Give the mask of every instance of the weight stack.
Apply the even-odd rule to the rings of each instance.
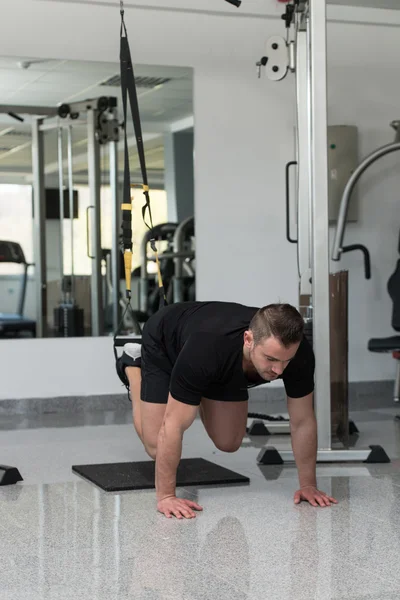
[[[79,337],[84,336],[84,311],[75,304],[62,303],[54,309],[54,321],[55,337]]]

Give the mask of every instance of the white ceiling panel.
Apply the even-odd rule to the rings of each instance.
[[[199,2],[196,0],[151,0],[151,2],[146,0],[125,1],[127,8],[141,6],[145,8],[150,8],[150,4],[156,9],[166,10],[170,9],[187,10],[195,12],[199,10],[205,10],[219,12],[228,12],[230,9],[234,14],[238,9],[229,5],[222,0],[202,0]],[[330,0],[331,3],[379,8],[398,9],[399,0]],[[277,9],[277,2],[269,2],[265,0],[242,0],[241,10],[248,12],[259,12],[263,14],[267,11],[279,10],[279,4]],[[84,3],[103,4],[110,4],[110,0],[84,0]],[[69,0],[63,0],[64,2]]]
[[[231,14],[235,15],[239,12],[237,8],[221,0],[124,0],[124,6],[127,11],[132,8],[141,8],[146,10],[181,11],[198,13],[205,12]],[[281,12],[281,6],[274,0],[270,2],[267,0],[243,0],[242,5],[243,11],[258,14],[274,14]],[[106,5],[115,4],[119,11],[119,3],[114,0],[51,0],[55,2],[70,3],[93,4],[93,10],[95,10],[95,5]]]
[[[34,62],[35,60],[28,57],[0,58],[0,104],[10,104],[32,106],[56,106],[63,102],[70,102],[103,96],[117,96],[121,119],[122,113],[122,103],[119,80],[115,85],[105,86],[100,84],[115,76],[119,77],[120,72],[119,63],[102,63],[63,61]],[[135,65],[135,77],[171,79],[162,85],[149,89],[139,84],[137,90],[142,121],[154,138],[154,132],[158,132],[158,138],[145,143],[147,164],[150,172],[156,172],[158,179],[162,178],[164,163],[163,133],[168,125],[193,114],[192,87],[192,70],[187,68],[140,65]],[[5,114],[0,114],[0,181],[5,182],[1,175],[2,171],[31,174],[31,146],[23,147],[31,140],[31,116],[25,116],[25,121],[22,125]],[[73,132],[75,171],[84,176],[87,170],[87,148],[85,128],[75,128]],[[55,131],[45,135],[45,165],[54,165],[57,161],[57,135]],[[139,176],[139,163],[136,149],[133,145],[130,150],[133,177]],[[129,119],[127,132],[132,140],[134,136],[133,125]],[[121,169],[123,168],[123,146],[121,142],[119,161]],[[27,68],[21,68],[21,64],[29,64]],[[13,148],[18,151],[9,153]],[[7,133],[1,136],[2,130]]]
[[[45,97],[49,94],[55,91],[55,90],[66,97],[72,94],[77,93],[82,91],[82,84],[77,84],[73,83],[69,85],[64,81],[57,83],[50,83],[36,82],[30,85],[29,88],[31,93],[39,94]]]
[[[54,71],[44,74],[39,78],[33,81],[39,84],[43,83],[48,84],[68,83],[68,78],[71,78],[71,85],[83,87],[83,86],[91,84],[100,83],[105,79],[110,76],[110,72],[94,72],[89,70],[85,73],[81,72],[71,73],[66,72]]]
[[[72,61],[50,61],[47,70],[43,70],[42,66],[34,63],[27,69],[21,69],[17,65],[29,59],[16,57],[12,59],[4,59],[3,66],[13,66],[13,68],[0,68],[0,104],[10,100],[10,93],[15,103],[32,104],[32,97],[41,106],[55,101],[78,100],[100,95],[112,95],[120,97],[120,87],[99,85],[113,76],[119,76],[119,65],[110,63],[76,63]],[[145,77],[170,78],[172,79],[159,89],[150,91],[139,86],[138,91],[139,98],[142,105],[152,102],[151,96],[156,94],[160,102],[167,103],[169,99],[177,99],[191,101],[192,95],[192,74],[190,69],[185,69],[155,66],[140,65],[134,68],[136,77]],[[53,94],[55,87],[58,94]],[[23,98],[25,93],[27,100]]]
[[[47,73],[35,73],[28,70],[24,71],[19,71],[7,69],[0,69],[0,82],[8,88],[13,89],[17,88],[23,85],[26,85],[37,80],[43,76]]]
[[[63,63],[68,62],[63,60],[57,60],[43,59],[32,57],[21,56],[17,57],[0,57],[0,69],[7,69],[19,71],[25,66],[29,65],[29,70],[37,72],[45,72],[51,69],[58,68]]]
[[[400,10],[400,0],[329,0],[328,3],[330,4],[348,6],[376,8],[394,10]]]
[[[29,101],[30,105],[35,106],[56,106],[64,100],[64,95],[56,91],[52,92],[53,93],[48,92],[44,95],[36,92],[29,94]],[[8,104],[22,105],[26,105],[26,94],[24,91],[20,91],[13,94],[8,95],[6,100],[1,99],[0,103],[4,102]]]
[[[58,71],[64,73],[84,73],[91,72],[96,73],[107,72],[115,70],[116,66],[116,63],[101,62],[81,61],[71,61],[65,60],[59,65]]]

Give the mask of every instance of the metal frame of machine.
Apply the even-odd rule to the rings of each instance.
[[[44,133],[51,129],[70,128],[78,125],[77,120],[81,114],[85,115],[88,140],[88,176],[93,216],[91,231],[91,253],[92,265],[91,288],[94,292],[91,297],[92,336],[101,336],[104,330],[103,315],[103,297],[101,267],[100,190],[101,182],[100,159],[100,145],[109,144],[110,183],[113,201],[112,224],[112,237],[113,241],[111,254],[113,306],[113,329],[117,329],[120,315],[119,294],[119,231],[120,215],[118,199],[118,153],[119,125],[117,117],[117,99],[113,97],[101,97],[54,107],[0,105],[0,113],[29,115],[33,116],[32,129],[32,156],[34,212],[34,244],[37,322],[37,337],[47,337],[47,285],[46,260],[45,195]],[[72,149],[69,138],[69,154]],[[68,183],[71,186],[71,176]]]
[[[297,116],[296,131],[298,222],[298,239],[299,293],[312,296],[313,316],[313,344],[316,362],[315,377],[315,408],[318,431],[317,462],[390,462],[382,447],[372,446],[364,450],[350,449],[336,450],[332,448],[331,418],[330,327],[328,179],[327,128],[327,31],[326,0],[292,0],[287,4],[284,18],[288,37],[273,36],[268,42],[266,53],[257,64],[260,76],[262,69],[271,81],[281,81],[289,72],[296,73],[296,102]],[[271,447],[264,447],[258,455],[257,462],[264,464],[277,464],[288,461],[294,461],[294,453],[290,451],[278,451]],[[230,2],[238,7],[240,2]]]

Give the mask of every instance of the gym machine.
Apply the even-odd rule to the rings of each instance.
[[[30,332],[33,338],[36,336],[36,322],[23,316],[29,266],[34,266],[26,261],[22,248],[19,243],[8,241],[0,241],[0,263],[15,263],[23,265],[24,269],[23,273],[22,286],[19,299],[17,313],[13,314],[7,313],[0,313],[0,337],[15,336],[23,332]],[[0,486],[12,485],[24,480],[18,469],[14,466],[0,465]]]
[[[152,232],[147,232],[143,239],[141,247],[140,290],[140,310],[147,314],[151,314],[157,310],[158,304],[158,298],[156,286],[149,291],[149,283],[150,275],[148,271],[148,264],[155,261],[154,256],[148,257],[148,247],[152,237],[161,241],[168,241],[168,247],[164,252],[160,253],[159,257],[166,294],[168,304],[187,301],[196,299],[193,289],[195,278],[195,272],[191,263],[195,258],[195,251],[191,247],[191,240],[194,235],[194,218],[190,217],[178,224],[174,223],[166,223],[155,226]]]
[[[91,288],[91,327],[93,336],[104,335],[104,319],[101,263],[102,259],[101,242],[100,201],[101,176],[100,169],[100,146],[109,145],[109,164],[113,211],[112,216],[113,244],[111,252],[113,308],[113,329],[117,329],[120,316],[119,289],[119,224],[120,220],[118,200],[118,153],[119,125],[117,115],[117,98],[103,97],[52,107],[0,105],[0,113],[32,116],[32,154],[33,178],[35,279],[36,287],[37,326],[36,337],[48,337],[47,316],[46,232],[45,225],[45,186],[44,139],[45,132],[54,129],[73,128],[80,125],[86,126],[88,142],[88,174],[91,199],[92,220],[90,230],[89,256],[92,261]],[[68,293],[73,297],[73,276],[69,288],[65,288],[63,295]],[[69,170],[69,186],[71,197],[72,173],[72,166]],[[62,173],[60,168],[60,187],[62,178]]]
[[[297,118],[296,129],[296,148],[298,171],[297,189],[298,209],[298,239],[299,291],[301,296],[312,297],[312,338],[316,362],[315,379],[315,407],[318,431],[317,462],[391,462],[382,447],[374,446],[361,450],[344,448],[336,450],[332,446],[331,414],[330,307],[328,190],[327,122],[326,0],[292,0],[287,5],[283,17],[287,33],[287,37],[274,36],[268,40],[265,54],[257,64],[259,77],[262,71],[272,81],[280,81],[290,73],[295,73]],[[294,461],[293,451],[278,451],[272,447],[264,447],[257,457],[258,464],[281,464]],[[241,6],[239,1],[226,0],[237,7]]]
[[[191,239],[194,235],[194,218],[190,217],[179,224],[170,222],[158,224],[144,234],[140,247],[140,266],[132,272],[132,281],[137,280],[139,289],[139,310],[134,312],[139,322],[145,322],[149,316],[158,310],[159,298],[155,275],[149,271],[149,264],[155,261],[154,255],[149,253],[152,239],[166,244],[166,248],[159,255],[160,266],[168,304],[194,299],[195,294],[191,288],[195,279],[195,272],[191,263],[195,257],[195,252],[190,246]]]
[[[180,223],[175,232],[173,241],[174,263],[174,271],[172,289],[172,301],[175,303],[195,299],[195,292],[190,293],[190,288],[187,293],[189,297],[185,297],[185,276],[184,271],[188,271],[188,276],[193,280],[189,282],[190,287],[195,285],[195,270],[191,265],[191,261],[195,259],[194,251],[189,248],[185,248],[185,244],[189,246],[189,241],[195,234],[194,217],[190,217]]]
[[[370,279],[370,255],[368,250],[364,245],[358,244],[354,244],[347,246],[343,245],[344,236],[348,213],[352,194],[357,183],[364,172],[373,164],[381,158],[387,155],[400,150],[400,121],[396,120],[390,124],[395,131],[395,137],[392,143],[383,146],[374,151],[361,162],[351,176],[345,188],[341,201],[337,224],[331,258],[335,261],[339,261],[342,254],[348,252],[356,250],[361,250],[364,257],[364,266],[366,279]]]
[[[59,244],[60,277],[61,285],[61,300],[58,306],[54,310],[54,333],[56,337],[78,337],[84,335],[84,313],[83,309],[79,307],[76,301],[75,290],[74,261],[74,201],[73,178],[72,149],[72,128],[70,125],[67,130],[68,156],[67,160],[68,168],[68,191],[69,207],[70,229],[70,246],[71,272],[70,276],[64,276],[64,238],[63,234],[64,214],[64,184],[63,161],[63,138],[64,130],[60,126],[58,130],[58,155],[59,177],[59,201],[60,221]]]
[[[395,132],[395,136],[393,142],[385,145],[375,150],[362,161],[354,171],[347,184],[342,196],[332,252],[331,260],[340,261],[342,253],[359,250],[363,253],[365,275],[366,279],[370,279],[371,275],[370,260],[370,254],[368,250],[364,245],[360,244],[343,245],[347,217],[350,207],[350,202],[355,186],[364,172],[373,164],[380,159],[392,153],[400,150],[400,120],[395,120],[390,123]],[[382,353],[392,353],[393,358],[397,361],[397,366],[394,387],[394,401],[399,403],[400,391],[400,340],[398,335],[386,338],[374,338],[369,340],[368,345],[368,351]],[[391,276],[388,283],[388,290],[393,302],[392,325],[395,330],[399,332],[398,303],[399,268],[398,264],[395,271]]]
[[[158,255],[163,282],[166,292],[166,298],[168,304],[195,300],[195,250],[193,246],[193,238],[195,234],[194,217],[190,217],[179,223],[167,222],[156,225],[144,234],[140,247],[140,266],[132,271],[132,285],[136,285],[138,290],[138,310],[132,309],[132,320],[129,319],[129,313],[124,310],[124,323],[115,339],[116,347],[121,347],[127,342],[141,342],[141,326],[159,308],[159,294],[156,279],[157,275],[149,271],[149,264],[155,261],[154,255],[149,252],[152,240],[163,243],[166,247]],[[132,334],[126,333],[132,329]]]
[[[0,241],[0,263],[15,263],[23,266],[22,282],[17,309],[16,313],[4,313],[0,312],[0,337],[7,336],[16,336],[21,333],[25,332],[29,332],[32,337],[36,337],[36,322],[24,316],[24,310],[29,266],[35,266],[27,262],[22,247],[18,243],[10,241]]]
[[[173,237],[178,226],[176,223],[167,222],[154,226],[153,230],[148,230],[143,237],[140,248],[140,278],[139,307],[140,311],[146,318],[155,312],[158,308],[159,301],[157,285],[151,286],[150,281],[153,276],[149,273],[148,266],[155,258],[149,256],[149,249],[152,239],[167,243],[167,250],[159,255],[160,265],[165,288],[168,286],[173,274],[171,267],[171,262],[166,261],[166,271],[164,260],[170,258],[169,254],[172,247]]]

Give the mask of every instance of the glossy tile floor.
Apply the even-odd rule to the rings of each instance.
[[[74,475],[71,470],[72,464],[140,460],[148,459],[133,432],[129,412],[76,415],[46,415],[29,419],[22,417],[1,417],[0,446],[0,463],[18,466],[25,480],[20,484],[0,488],[0,560],[1,570],[0,599],[15,600],[218,600],[309,600],[314,599],[389,600],[400,599],[400,423],[393,420],[400,407],[389,406],[351,413],[361,433],[355,446],[361,448],[376,443],[382,444],[393,461],[387,465],[343,464],[318,466],[319,487],[337,498],[340,504],[332,508],[316,509],[304,504],[296,507],[291,499],[298,485],[295,466],[263,467],[256,464],[259,447],[267,443],[278,448],[289,448],[289,436],[274,436],[267,439],[246,439],[238,453],[225,455],[214,448],[197,419],[185,436],[183,456],[189,457],[201,456],[249,476],[251,485],[179,489],[179,495],[197,500],[205,510],[192,521],[169,520],[156,512],[153,491],[112,494],[104,492]]]

